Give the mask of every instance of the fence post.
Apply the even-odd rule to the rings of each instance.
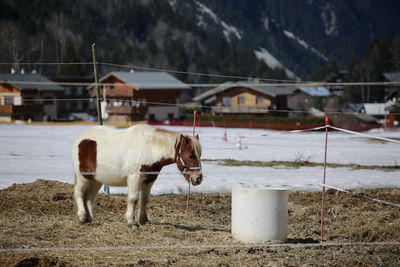
[[[186,205],[186,210],[185,212],[187,216],[189,212],[189,202],[191,193],[190,184],[190,180],[188,183],[188,189]],[[194,110],[193,115],[193,136],[195,136],[195,131],[197,115],[198,115],[197,110]]]
[[[326,177],[327,157],[327,153],[328,135],[328,131],[330,127],[331,122],[329,117],[327,115],[325,118],[325,138],[324,157],[324,165],[323,180],[323,184],[321,202],[321,208],[320,227],[320,236],[321,242],[323,242],[324,234],[324,216],[325,202],[324,204],[325,198],[325,189]]]

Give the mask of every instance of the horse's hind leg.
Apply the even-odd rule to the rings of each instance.
[[[134,174],[136,175],[132,175],[128,176],[128,187],[127,206],[127,210],[125,214],[125,217],[128,223],[128,226],[138,226],[137,222],[134,221],[134,211],[138,203],[139,197],[139,186],[142,180],[140,175]]]
[[[90,183],[90,186],[87,188],[85,196],[88,214],[88,221],[92,221],[94,219],[93,212],[93,206],[94,200],[98,192],[102,185],[102,184],[94,180],[93,179]]]
[[[147,183],[149,182],[144,181],[140,189],[139,203],[138,220],[140,225],[143,225],[149,222],[147,214],[147,205],[149,201],[151,187],[153,186],[154,182]]]
[[[81,223],[90,221],[88,214],[85,195],[86,197],[86,192],[90,184],[90,181],[79,174],[76,175],[76,180],[74,188],[74,194],[77,207],[77,212],[78,218]]]

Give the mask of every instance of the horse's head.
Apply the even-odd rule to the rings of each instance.
[[[176,146],[175,161],[179,169],[182,173],[186,180],[191,183],[195,186],[200,184],[202,181],[202,172],[200,159],[201,155],[201,149],[199,141],[198,135],[195,137],[181,134],[179,141]]]

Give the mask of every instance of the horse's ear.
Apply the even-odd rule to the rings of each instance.
[[[187,143],[188,145],[190,141],[189,138],[188,139],[185,135],[181,134],[180,137],[179,141],[182,145],[182,140],[184,143],[183,144],[187,145]]]
[[[191,141],[189,137],[185,136],[184,135],[185,144],[188,145]]]
[[[199,139],[199,135],[197,134],[195,135],[196,139],[200,140]]]

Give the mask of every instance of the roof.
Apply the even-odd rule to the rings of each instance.
[[[363,103],[348,103],[347,106],[353,111],[358,112],[362,112],[364,110],[365,112],[365,108]]]
[[[330,94],[330,90],[324,87],[300,87],[299,90],[311,96],[319,97],[323,97],[331,95]]]
[[[189,86],[177,79],[171,75],[165,72],[111,72],[99,80],[102,82],[111,76],[115,76],[116,77],[127,84],[131,84],[133,86],[138,90],[161,89],[180,89],[178,90],[187,89],[191,89]]]
[[[352,114],[356,117],[365,122],[370,123],[377,123],[377,119],[367,114],[363,113],[354,113],[356,114]]]
[[[400,72],[395,72],[393,73],[385,73],[383,74],[386,79],[392,82],[400,82]]]
[[[44,76],[40,74],[35,74],[31,73],[27,74],[16,74],[0,73],[0,81],[11,84],[23,90],[27,90],[50,91],[63,91],[64,89],[56,83],[50,80]]]
[[[281,95],[288,95],[292,94],[291,90],[284,88],[277,87],[269,85],[264,83],[242,82],[226,82],[217,87],[207,91],[197,96],[192,100],[197,101],[201,101],[213,96],[219,93],[235,87],[242,87],[249,88],[255,91],[274,97]]]

